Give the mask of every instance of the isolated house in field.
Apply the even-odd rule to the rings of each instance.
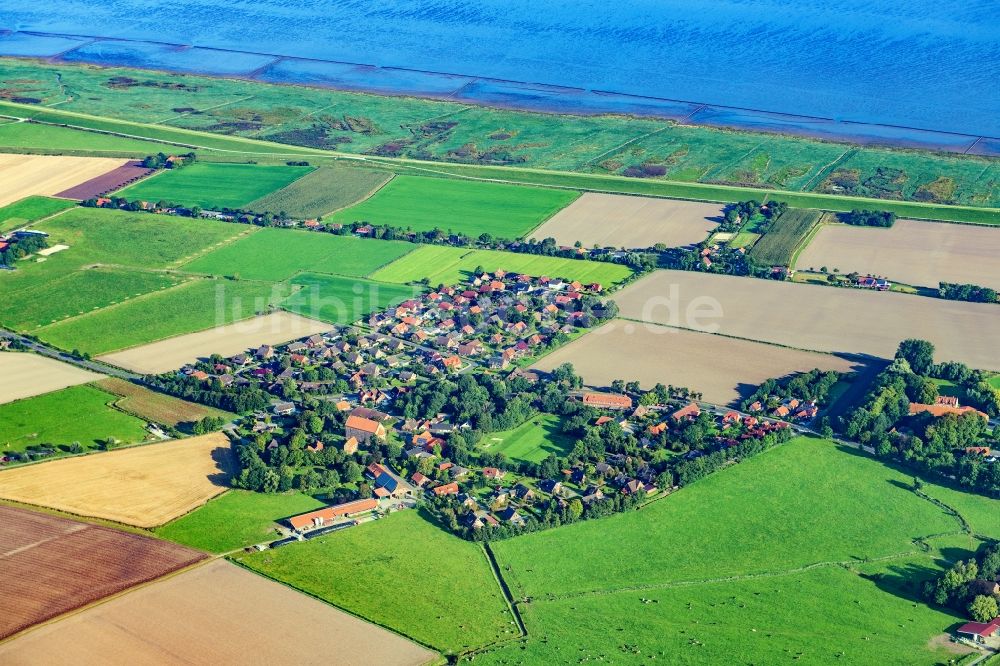
[[[994,637],[1000,632],[1000,616],[987,623],[970,622],[963,625],[957,629],[957,634],[973,641],[981,644]]]
[[[386,432],[385,428],[381,423],[359,416],[352,415],[347,418],[345,426],[345,436],[347,439],[354,438],[360,443],[367,444],[373,437],[382,440],[386,439]]]
[[[614,409],[618,410],[631,409],[632,405],[632,399],[624,395],[608,393],[588,392],[583,394],[582,400],[584,405],[601,409]]]

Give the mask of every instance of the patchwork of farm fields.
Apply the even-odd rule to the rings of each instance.
[[[152,438],[146,430],[146,423],[138,418],[114,409],[111,405],[116,399],[114,395],[89,385],[82,385],[67,388],[38,396],[0,405],[0,451],[22,451],[31,446],[49,447],[65,454],[73,442],[79,443],[83,450],[93,450],[111,438],[122,444],[135,444]]]
[[[7,231],[50,216],[74,206],[73,202],[41,196],[29,196],[0,208],[0,233]]]
[[[360,221],[422,231],[440,230],[476,237],[484,233],[500,238],[512,239],[522,237],[552,215],[570,203],[578,196],[576,192],[493,183],[412,176],[397,176],[370,198],[356,205],[329,216],[329,221],[345,223]]]
[[[435,658],[434,652],[284,586],[265,579],[223,560],[218,560],[136,590],[0,645],[0,661],[9,664],[50,663],[94,664],[116,662],[178,666],[195,663],[232,664],[267,663],[290,663],[306,665],[389,664],[408,666],[430,663]],[[288,640],[306,629],[310,640]],[[88,580],[83,571],[77,580]]]
[[[251,202],[282,188],[310,172],[312,168],[306,167],[221,163],[198,162],[182,168],[166,170],[115,193],[130,200],[163,201],[189,206],[197,206],[208,209],[219,208],[242,208]]]
[[[937,288],[939,282],[974,284],[1000,290],[1000,228],[954,225],[898,219],[893,227],[887,229],[835,224],[824,224],[799,256],[795,267],[801,269],[827,267],[844,273],[855,272],[884,276],[891,280],[911,285]]]
[[[488,250],[471,250],[446,246],[433,246],[425,245],[370,275],[372,279],[387,282],[408,283],[428,279],[431,285],[444,284],[455,284],[467,279],[477,267],[492,273],[499,269],[539,276],[547,276],[579,281],[586,284],[595,282],[607,286],[622,281],[632,274],[631,270],[623,265],[610,263]]]
[[[976,368],[1000,370],[1000,352],[995,345],[995,332],[1000,326],[1000,310],[991,304],[946,301],[897,293],[868,291],[709,274],[665,270],[654,273],[614,295],[623,318],[703,331],[816,351],[870,355],[891,359],[900,341],[912,337],[934,342],[938,361],[955,360]]]
[[[225,490],[232,463],[229,439],[220,432],[197,437],[123,449],[14,468],[0,472],[0,498],[46,507],[79,515],[106,519],[139,527],[156,527],[184,514]]]
[[[386,518],[287,548],[237,556],[237,561],[252,569],[443,651],[456,653],[517,635],[516,625],[481,547],[452,535],[431,523],[417,509],[392,514]],[[397,597],[400,590],[420,590],[419,594],[409,596],[406,603],[384,603],[384,599]]]
[[[0,639],[67,612],[192,564],[204,558],[203,554],[168,542],[13,507],[0,505],[0,567],[4,575],[4,594],[0,595]],[[10,663],[18,663],[0,655],[0,660]]]
[[[247,204],[248,209],[257,212],[285,213],[290,216],[300,218],[316,218],[351,205],[369,196],[389,181],[393,174],[389,172],[333,165],[320,167],[283,188]]]
[[[98,157],[68,157],[6,154],[0,153],[0,182],[4,183],[0,189],[0,206],[6,206],[31,195],[52,195],[73,186],[114,169],[124,164],[124,160]],[[4,128],[0,124],[0,132]]]
[[[578,374],[590,385],[603,387],[618,379],[639,381],[644,388],[650,389],[657,383],[688,387],[703,394],[705,400],[718,404],[735,403],[753,391],[763,380],[816,369],[849,372],[861,369],[861,363],[832,355],[787,348],[740,339],[653,324],[614,320],[544,357],[534,367],[548,372],[564,363],[571,363]]]
[[[263,344],[277,344],[330,330],[330,326],[321,322],[286,312],[275,312],[177,336],[101,356],[99,360],[138,372],[148,374],[163,373],[217,353],[227,357]]]
[[[99,379],[103,376],[56,360],[31,353],[13,352],[0,352],[0,404],[35,396]]]

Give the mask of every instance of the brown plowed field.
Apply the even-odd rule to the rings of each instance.
[[[142,166],[140,161],[130,161],[125,164],[108,172],[69,188],[54,195],[58,197],[83,201],[116,191],[139,180],[155,171]]]
[[[864,354],[891,359],[901,339],[920,338],[935,343],[937,361],[959,361],[977,369],[1000,370],[1000,347],[996,344],[1000,323],[1000,309],[997,305],[950,301],[911,295],[690,272],[659,270],[614,295],[623,318],[640,320],[823,352]],[[722,309],[719,317],[711,316],[715,307]]]
[[[118,168],[125,162],[120,159],[104,158],[0,154],[0,207],[31,195],[45,195],[49,196]]]
[[[702,394],[705,400],[718,404],[727,404],[745,397],[765,379],[816,369],[849,372],[860,369],[859,364],[834,355],[803,351],[750,341],[662,326],[615,320],[544,357],[535,367],[548,371],[569,361],[587,384],[601,387],[610,385],[613,380],[639,381],[644,388],[651,388],[657,383],[685,387]]]
[[[0,576],[3,591],[0,595],[0,638],[4,638],[24,629],[95,601],[189,565],[206,557],[201,553],[169,542],[7,506],[0,506]]]
[[[592,193],[585,193],[527,236],[540,240],[551,236],[561,245],[571,245],[579,240],[586,249],[595,246],[605,247],[646,248],[661,242],[668,247],[677,247],[704,241],[722,218],[722,206],[716,204],[646,197]]]
[[[378,665],[413,666],[435,660],[436,654],[405,639],[298,592],[220,559],[182,574],[135,591],[0,645],[0,662],[7,665],[72,664],[79,666],[118,664],[188,665],[193,664],[284,664],[346,666]]]

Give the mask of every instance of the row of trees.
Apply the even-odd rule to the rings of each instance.
[[[855,209],[848,213],[842,213],[839,217],[844,223],[852,225],[861,226],[880,227],[887,228],[892,227],[896,219],[896,213],[887,211],[865,210]]]
[[[971,284],[961,284],[955,283],[939,282],[939,294],[941,298],[952,300],[988,303],[996,303],[998,300],[998,292],[992,288]]]

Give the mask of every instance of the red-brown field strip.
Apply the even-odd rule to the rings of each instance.
[[[7,506],[0,506],[0,578],[3,588],[0,598],[0,639],[90,603],[185,567],[207,557],[202,553],[165,541]]]
[[[137,181],[155,171],[142,166],[140,161],[130,161],[124,165],[58,193],[53,196],[83,201],[116,191]]]

